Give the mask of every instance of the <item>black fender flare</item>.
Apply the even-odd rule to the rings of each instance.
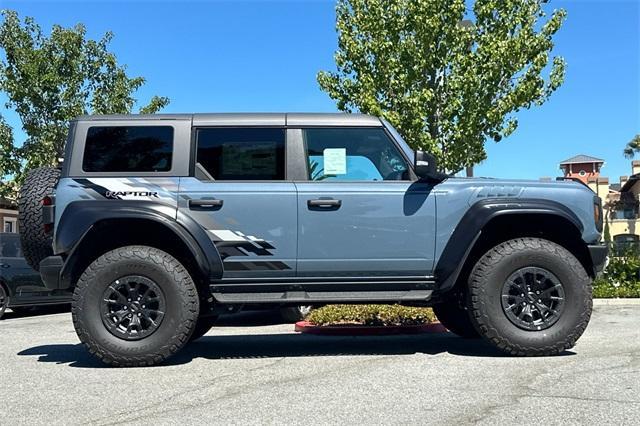
[[[531,214],[554,215],[567,220],[575,226],[581,234],[584,229],[583,224],[574,212],[564,205],[556,201],[541,199],[520,199],[489,198],[479,201],[472,205],[463,216],[450,237],[436,265],[434,274],[438,283],[438,292],[443,293],[453,288],[465,264],[468,257],[479,238],[484,227],[494,218],[506,215]]]
[[[95,225],[101,221],[114,219],[123,220],[132,219],[153,221],[164,226],[168,231],[172,232],[184,243],[191,253],[201,272],[211,280],[221,278],[223,273],[223,266],[221,258],[215,245],[207,235],[206,230],[190,217],[182,213],[173,206],[150,201],[110,200],[79,200],[71,203],[66,207],[57,226],[54,241],[54,253],[59,254],[67,254],[67,260],[61,270],[60,279],[63,287],[68,287],[70,283],[70,273],[73,262],[67,261],[73,258],[74,252]]]

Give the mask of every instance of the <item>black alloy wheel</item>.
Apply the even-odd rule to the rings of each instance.
[[[127,340],[140,340],[150,335],[156,331],[162,322],[166,309],[166,302],[164,294],[158,285],[146,276],[129,275],[118,279],[105,289],[101,307],[102,319],[105,326],[114,336]]]
[[[546,269],[535,267],[526,267],[517,270],[508,277],[502,288],[502,307],[508,319],[519,328],[526,330],[543,330],[548,328],[558,321],[564,310],[565,293],[562,284],[556,276]]]

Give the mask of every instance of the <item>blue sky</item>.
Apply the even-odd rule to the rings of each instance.
[[[16,9],[22,16],[32,16],[48,31],[53,23],[69,26],[81,21],[86,25],[90,36],[96,38],[110,29],[116,34],[110,48],[128,68],[130,75],[144,75],[149,82],[138,93],[139,99],[144,100],[157,93],[172,98],[166,112],[265,111],[335,111],[335,103],[318,88],[315,77],[319,70],[334,68],[333,55],[336,45],[334,1],[141,1],[20,1],[0,0],[0,8]],[[520,125],[516,133],[499,143],[487,142],[488,159],[476,168],[477,175],[536,179],[541,176],[558,176],[558,162],[581,152],[607,160],[603,173],[614,179],[630,172],[629,162],[622,155],[623,146],[640,130],[640,0],[555,0],[547,8],[567,8],[568,18],[557,36],[555,53],[564,56],[568,64],[566,82],[545,105],[518,114]],[[10,112],[7,116],[12,124],[19,124]]]

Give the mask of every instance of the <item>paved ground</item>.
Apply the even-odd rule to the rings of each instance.
[[[150,424],[230,423],[235,424],[406,424],[411,423],[468,424],[543,423],[552,424],[640,424],[640,306],[598,306],[588,330],[574,349],[559,357],[522,359],[502,356],[480,341],[466,341],[446,334],[415,337],[314,337],[293,334],[291,325],[275,324],[271,314],[251,313],[232,318],[181,353],[170,365],[151,368],[129,369],[104,368],[87,355],[76,339],[68,313],[19,318],[11,315],[0,323],[0,424],[117,424],[121,423]]]

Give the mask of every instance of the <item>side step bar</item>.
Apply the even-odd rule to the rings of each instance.
[[[224,304],[255,303],[259,304],[268,303],[280,304],[341,303],[424,302],[429,301],[435,287],[435,282],[422,276],[420,280],[396,279],[392,278],[385,280],[377,278],[367,280],[351,279],[343,281],[310,281],[306,280],[286,282],[234,282],[223,281],[210,284],[211,293],[217,302]]]

